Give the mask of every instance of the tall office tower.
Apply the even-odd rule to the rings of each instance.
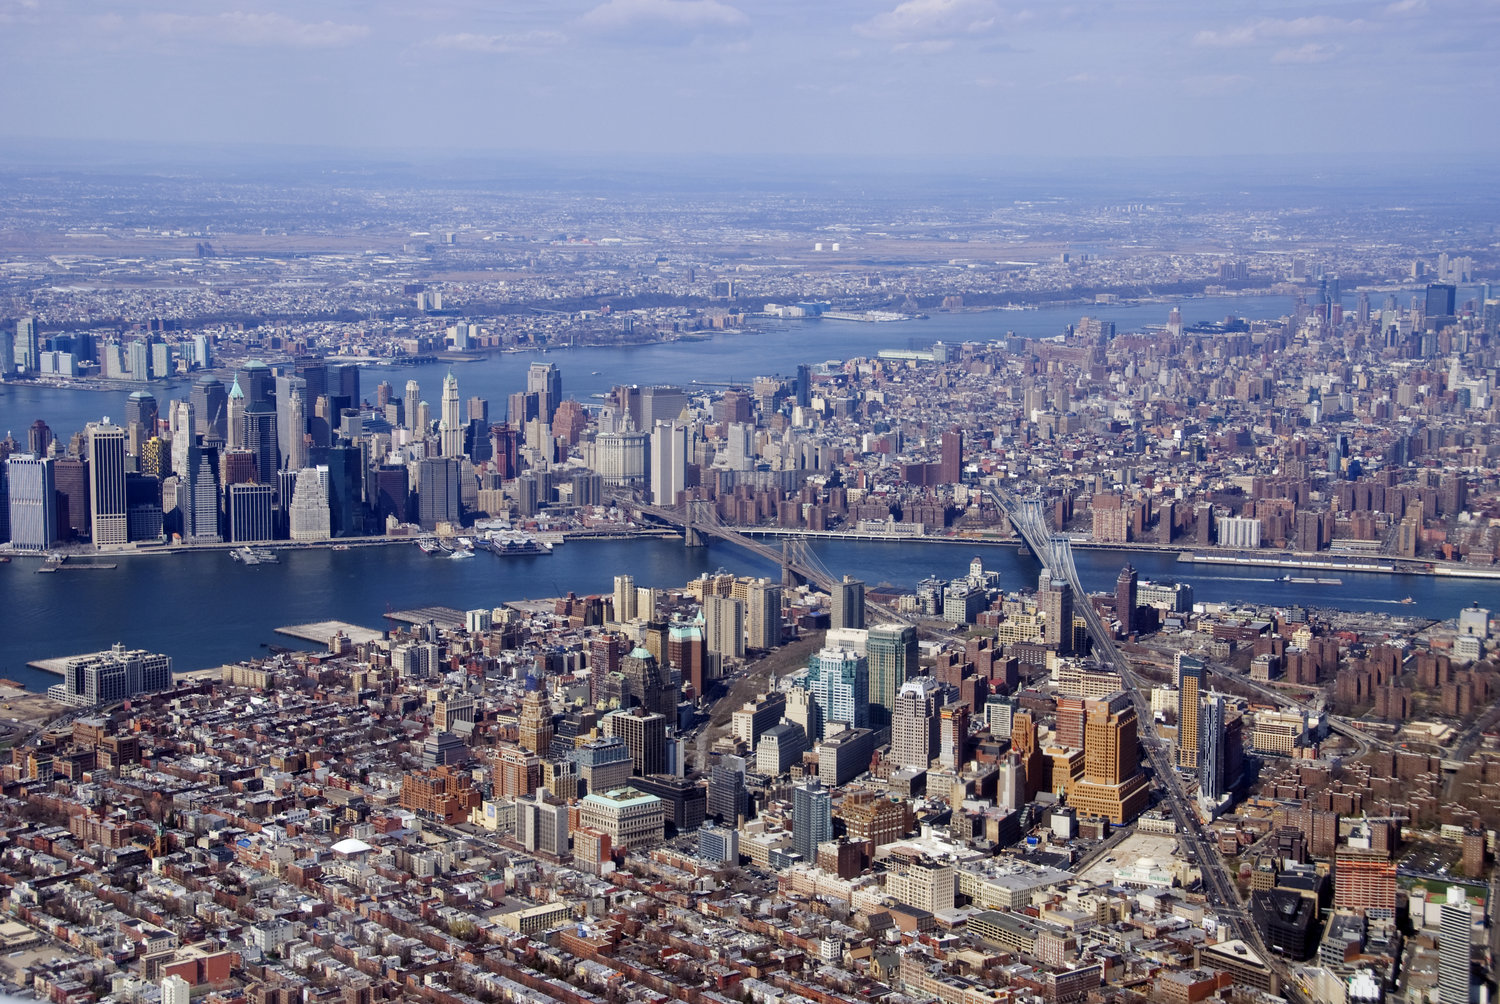
[[[782,635],[781,602],[782,594],[780,586],[765,577],[750,582],[746,590],[746,644],[749,649],[766,650],[780,646]]]
[[[1209,695],[1201,706],[1198,725],[1201,749],[1199,772],[1200,795],[1207,800],[1216,801],[1228,791],[1229,784],[1226,739],[1226,709],[1224,699],[1218,695]]]
[[[314,443],[319,446],[326,446],[332,442],[335,435],[334,431],[339,421],[338,409],[335,404],[335,399],[328,395],[320,395],[313,399],[312,413],[308,419],[309,433]]]
[[[235,380],[241,387],[245,395],[247,411],[256,406],[268,407],[274,410],[275,378],[270,369],[263,361],[250,360],[236,373]]]
[[[37,457],[47,456],[54,438],[52,431],[45,421],[37,418],[28,428],[27,432],[28,440],[27,451]]]
[[[269,404],[259,405],[252,403],[247,407],[244,417],[245,445],[256,457],[256,480],[260,483],[276,483],[276,473],[280,468],[280,455],[277,430],[277,413]]]
[[[329,393],[334,394],[343,399],[342,407],[353,407],[357,408],[361,406],[360,367],[356,365],[346,364],[329,371]]]
[[[518,743],[522,749],[545,757],[549,754],[554,730],[551,707],[545,690],[534,674],[528,674],[518,725]]]
[[[1202,661],[1185,655],[1179,655],[1176,668],[1177,672],[1178,701],[1177,716],[1177,765],[1180,770],[1196,771],[1199,767],[1201,738],[1200,727],[1201,698],[1205,681],[1205,667]]]
[[[562,399],[561,376],[556,366],[550,363],[532,363],[528,369],[526,390],[528,394],[536,394],[538,398],[538,416],[546,423],[551,425],[555,411]]]
[[[869,678],[868,708],[871,728],[879,729],[892,725],[899,690],[906,681],[914,675],[918,667],[918,651],[915,627],[895,624],[884,624],[868,629],[866,644]]]
[[[799,364],[796,371],[795,388],[795,403],[797,407],[808,408],[811,402],[811,388],[812,380],[811,367],[805,364]]]
[[[418,405],[421,399],[419,384],[415,379],[411,379],[406,382],[405,389],[404,418],[406,429],[415,430],[419,428],[417,424]]]
[[[226,441],[230,450],[247,449],[246,416],[246,397],[236,377],[226,396],[226,404],[227,426]]]
[[[1368,328],[1371,317],[1371,311],[1369,295],[1364,291],[1360,291],[1357,298],[1356,317],[1357,324],[1361,330]]]
[[[854,628],[863,629],[865,625],[865,616],[864,583],[845,574],[841,582],[835,584],[832,590],[830,628]]]
[[[945,706],[939,711],[939,729],[938,758],[943,767],[952,771],[962,770],[967,758],[971,717],[971,708],[966,704],[953,703]]]
[[[330,532],[335,537],[359,536],[364,532],[363,505],[363,485],[361,452],[358,447],[342,443],[327,449],[328,483],[327,487],[330,512]]]
[[[941,434],[940,481],[945,484],[956,484],[962,480],[963,435],[961,429],[956,426]]]
[[[274,536],[274,486],[249,483],[230,484],[227,490],[227,519],[229,539],[235,543],[246,543],[272,540]]]
[[[182,512],[182,536],[186,543],[216,543],[222,539],[219,523],[219,466],[217,450],[193,445],[186,452],[184,470],[178,472],[180,480],[179,495],[179,508]]]
[[[891,761],[900,766],[926,770],[938,745],[939,735],[938,703],[941,692],[941,686],[932,677],[919,677],[903,682],[895,697],[891,725]]]
[[[173,401],[170,406],[169,415],[169,426],[172,444],[172,471],[180,476],[186,474],[188,462],[188,450],[196,444],[196,424],[194,411],[189,401]]]
[[[636,619],[637,613],[637,599],[635,583],[632,576],[627,574],[614,576],[613,605],[615,621],[623,623]]]
[[[704,596],[703,605],[705,647],[708,654],[721,658],[741,659],[745,653],[744,628],[744,603],[730,596]]]
[[[89,463],[74,456],[54,458],[52,473],[57,512],[56,538],[64,542],[91,538]]]
[[[637,647],[622,659],[620,671],[628,688],[628,696],[622,705],[637,704],[662,716],[664,723],[675,720],[677,700],[677,688],[672,684],[659,659],[646,647]]]
[[[1105,817],[1116,825],[1132,822],[1149,802],[1149,784],[1141,770],[1136,715],[1128,697],[1120,692],[1108,698],[1087,700],[1086,706],[1084,771],[1082,777],[1071,782],[1067,790],[1068,803],[1082,814]]]
[[[31,454],[18,454],[7,458],[10,536],[12,547],[19,551],[43,552],[51,548],[58,538],[58,508],[55,497],[53,460]]]
[[[296,473],[295,489],[289,509],[290,539],[296,541],[318,541],[330,539],[330,513],[326,496],[317,469],[305,468]]]
[[[736,827],[748,815],[749,801],[745,780],[745,760],[736,756],[721,756],[711,770],[706,802],[706,815],[717,822]]]
[[[140,438],[143,443],[157,434],[158,403],[154,395],[146,391],[136,391],[129,395],[126,406],[125,419],[125,426],[128,431],[138,425],[140,430]]]
[[[107,418],[102,423],[89,423],[86,427],[90,465],[90,505],[93,540],[96,546],[128,544],[128,507],[126,495],[126,444],[125,429],[111,424]]]
[[[1137,603],[1137,573],[1131,565],[1126,564],[1117,576],[1115,595],[1116,616],[1120,623],[1122,635],[1129,637],[1135,630],[1135,614]]]
[[[517,801],[517,839],[528,851],[539,852],[557,858],[567,855],[569,848],[569,814],[567,805],[559,802],[549,802],[544,791],[539,788],[536,792],[535,800],[525,799]]]
[[[427,530],[435,529],[438,522],[447,522],[456,525],[461,521],[460,465],[458,460],[446,457],[432,457],[421,460],[418,469],[418,513],[420,526]]]
[[[329,370],[323,357],[311,356],[298,358],[295,362],[295,375],[305,382],[304,404],[308,406],[305,410],[311,416],[313,405],[319,396],[331,396],[337,393],[337,389],[329,390]]]
[[[812,656],[806,683],[820,720],[819,737],[826,738],[848,727],[868,728],[869,675],[867,658],[850,649],[826,647]]]
[[[680,387],[669,385],[643,387],[640,392],[641,429],[653,429],[658,422],[677,422],[688,403],[688,397]]]
[[[689,456],[689,433],[686,427],[674,422],[658,422],[652,432],[650,444],[650,484],[653,502],[659,506],[672,506],[676,504],[678,493],[685,490],[687,465]]]
[[[196,432],[206,440],[228,441],[227,393],[221,380],[211,375],[203,375],[194,385],[191,392],[191,399],[197,424]]]
[[[815,778],[793,789],[793,847],[805,862],[816,862],[818,846],[832,839],[831,793]]]
[[[277,419],[279,446],[283,466],[287,469],[299,470],[309,465],[310,460],[307,442],[307,419],[305,399],[300,387],[288,386],[285,394],[278,393],[278,410]],[[287,380],[288,384],[304,384],[299,380]]]
[[[16,348],[14,332],[7,327],[0,327],[0,380],[16,374]]]
[[[1043,642],[1061,655],[1071,654],[1073,648],[1073,596],[1071,585],[1065,581],[1053,581],[1045,568],[1039,577],[1038,604],[1043,615]]]
[[[1431,284],[1426,287],[1425,304],[1425,315],[1429,320],[1441,317],[1450,317],[1454,315],[1456,306],[1456,287],[1450,284]]]
[[[441,455],[445,457],[460,457],[463,453],[463,424],[457,381],[450,370],[444,380],[439,431]]]
[[[1467,901],[1464,887],[1449,885],[1446,900],[1441,906],[1439,945],[1438,999],[1441,1004],[1470,1004],[1474,985],[1472,977],[1472,907]]]
[[[477,396],[468,398],[465,404],[465,418],[469,424],[477,422],[482,426],[487,426],[489,421],[488,403],[486,399]]]
[[[638,706],[612,712],[603,718],[602,723],[606,736],[621,738],[629,751],[634,775],[644,776],[663,773],[666,768],[666,731],[667,719],[659,713]]]
[[[36,317],[27,316],[17,319],[12,359],[22,371],[29,373],[37,373],[39,362],[39,347]]]

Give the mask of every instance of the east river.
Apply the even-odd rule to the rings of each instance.
[[[616,573],[631,573],[641,585],[672,587],[714,569],[777,576],[778,570],[726,544],[690,549],[673,539],[640,539],[568,542],[549,556],[503,558],[482,554],[462,562],[427,556],[410,544],[282,551],[280,563],[244,567],[222,551],[111,557],[117,568],[37,574],[38,559],[18,558],[0,567],[4,622],[0,674],[40,690],[57,679],[27,667],[29,661],[99,650],[117,642],[172,655],[178,670],[198,669],[255,656],[268,644],[295,645],[274,628],[330,618],[374,628],[388,627],[386,612],[432,605],[471,609],[518,599],[607,592]],[[1026,337],[1051,336],[1084,314],[1114,320],[1122,331],[1165,322],[1170,305],[1157,303],[936,315],[929,320],[885,323],[795,322],[688,342],[496,356],[454,367],[463,397],[486,396],[497,419],[509,393],[524,386],[525,367],[540,357],[561,368],[565,395],[587,398],[619,383],[659,384],[748,379],[759,374],[792,373],[798,363],[872,354],[880,348],[906,347],[914,340],[989,340],[1010,331]],[[1475,599],[1494,608],[1500,588],[1490,582],[1418,576],[1308,572],[1342,579],[1342,586],[1286,583],[1275,570],[1179,564],[1171,553],[1080,550],[1075,553],[1085,588],[1105,591],[1128,559],[1145,579],[1190,582],[1199,600],[1305,605],[1447,619]],[[1038,565],[1012,547],[926,543],[816,540],[812,547],[830,571],[909,589],[926,576],[961,576],[976,553],[1000,575],[1004,590],[1034,587]],[[0,385],[0,427],[24,442],[26,425],[41,416],[63,437],[104,414],[123,414],[124,392],[96,393],[25,385]],[[1178,302],[1186,323],[1236,316],[1265,319],[1291,311],[1288,297],[1191,298]],[[367,368],[361,378],[365,397],[384,379],[400,394],[407,378],[418,378],[429,401],[436,401],[441,368]],[[185,394],[185,382],[151,385],[159,401]]]

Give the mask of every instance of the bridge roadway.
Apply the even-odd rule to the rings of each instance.
[[[1203,877],[1206,898],[1237,937],[1253,948],[1279,978],[1281,994],[1300,1004],[1310,1004],[1296,976],[1266,948],[1235,888],[1234,883],[1187,796],[1172,762],[1171,750],[1149,725],[1153,721],[1149,699],[1142,694],[1137,677],[1081,586],[1067,537],[1050,533],[1040,501],[1017,502],[1000,488],[987,489],[999,509],[1006,514],[1030,548],[1055,578],[1069,583],[1075,595],[1074,611],[1081,611],[1101,662],[1113,665],[1118,671],[1146,734],[1139,737],[1159,788],[1164,791],[1178,829]]]

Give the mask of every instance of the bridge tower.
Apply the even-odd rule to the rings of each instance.
[[[705,500],[688,500],[685,505],[684,530],[684,546],[689,547],[700,547],[705,545],[704,535],[695,527],[705,524],[712,523],[712,502]]]
[[[800,538],[782,537],[781,572],[781,585],[786,588],[794,588],[800,584],[799,577],[794,569],[802,555],[802,549],[805,543]]]

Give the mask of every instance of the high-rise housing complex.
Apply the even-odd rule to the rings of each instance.
[[[1205,666],[1201,660],[1179,653],[1176,660],[1178,692],[1177,725],[1177,767],[1182,770],[1196,771],[1199,767],[1201,739],[1199,726],[1203,685],[1205,681]]]
[[[822,786],[818,779],[813,779],[793,789],[793,847],[805,862],[816,862],[818,845],[832,839],[832,804],[830,790]]]
[[[863,728],[868,726],[868,710],[869,690],[867,658],[849,649],[826,647],[811,657],[806,681],[806,688],[817,710],[819,722],[819,737],[825,738],[847,727]]]

